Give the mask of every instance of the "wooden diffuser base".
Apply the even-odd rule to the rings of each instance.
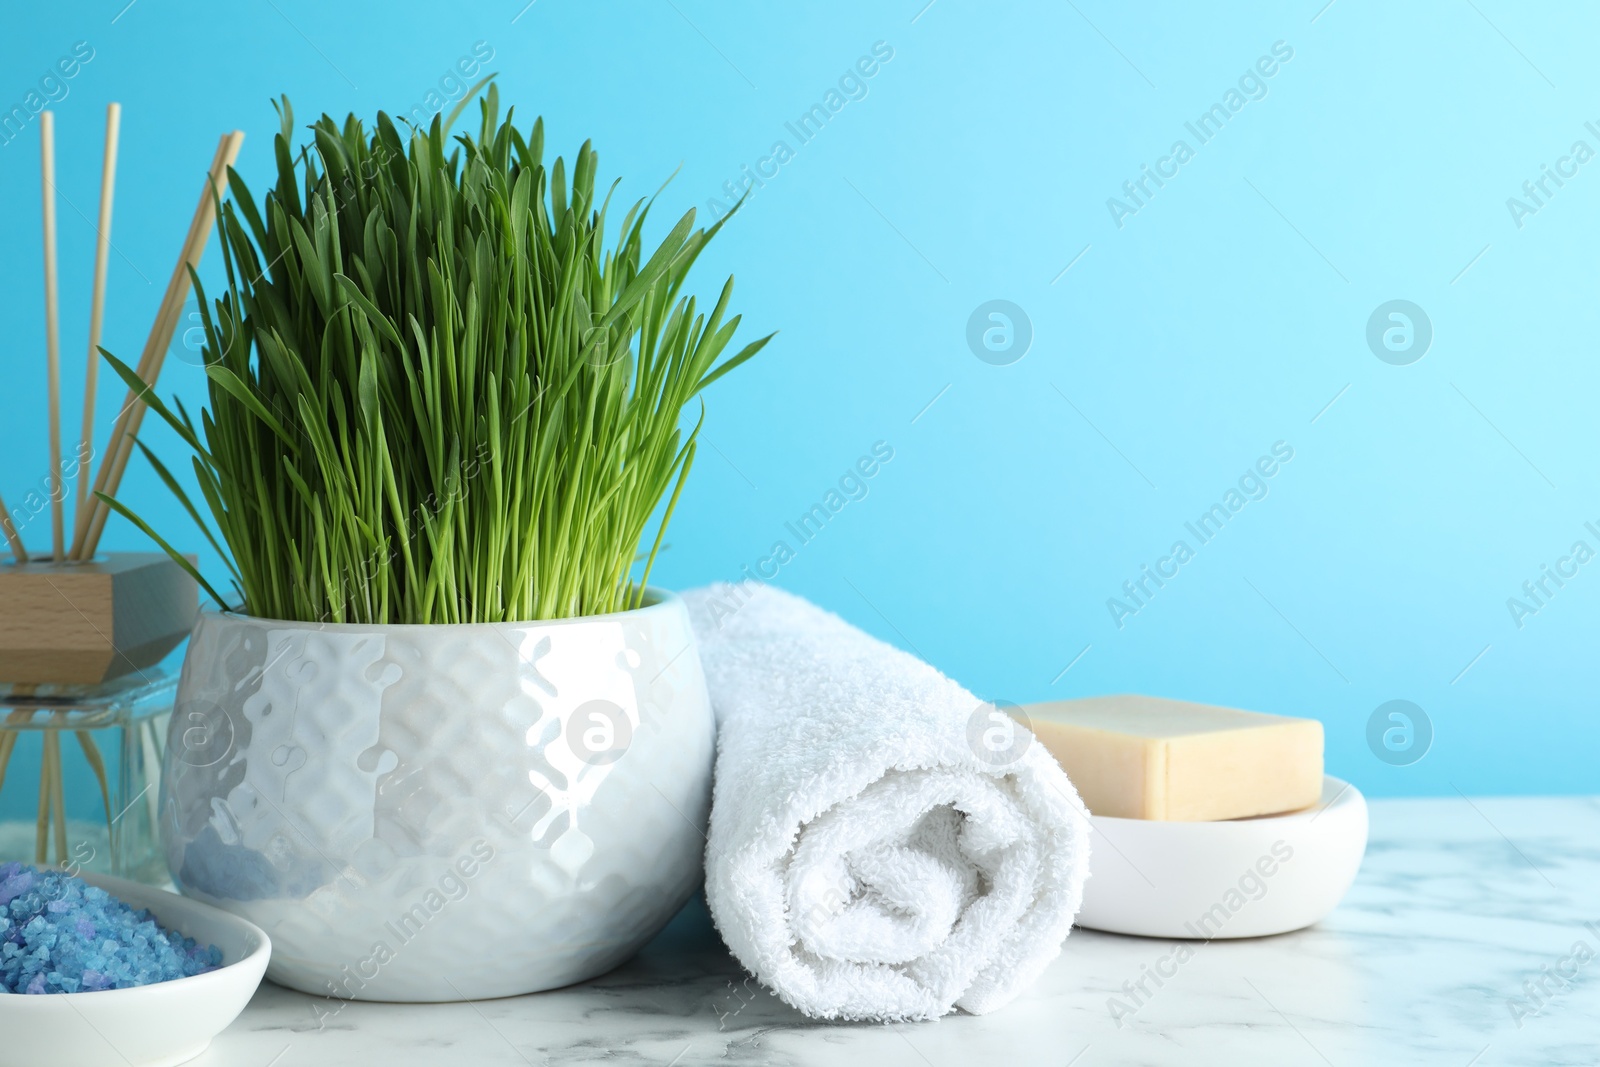
[[[47,559],[0,565],[0,683],[95,685],[158,662],[187,636],[198,613],[198,590],[192,578],[164,553],[113,553],[82,563],[56,563]]]

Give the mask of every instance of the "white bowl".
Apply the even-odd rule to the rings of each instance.
[[[1096,930],[1153,937],[1191,939],[1251,937],[1289,932],[1318,922],[1335,908],[1352,884],[1364,854],[1368,829],[1367,803],[1355,786],[1325,775],[1321,800],[1309,808],[1281,815],[1215,822],[1177,822],[1089,816],[1096,837],[1091,850],[1090,873],[1076,925]]]
[[[85,873],[82,878],[134,907],[148,909],[163,926],[221,950],[224,965],[205,974],[128,989],[35,995],[0,995],[0,1067],[102,1067],[125,1064],[129,1067],[169,1067],[195,1058],[240,1014],[262,980],[271,950],[270,940],[259,927],[213,907],[166,891],[112,877]]]

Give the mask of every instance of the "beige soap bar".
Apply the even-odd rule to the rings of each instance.
[[[1214,821],[1286,812],[1310,806],[1320,798],[1323,774],[1323,730],[1321,722],[1143,696],[1108,696],[1030,705],[1022,708],[1034,733],[1066,771],[1092,815],[1172,821]]]

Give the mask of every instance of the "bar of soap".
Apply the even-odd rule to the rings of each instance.
[[[1021,708],[1035,736],[1059,762],[1093,815],[1169,821],[1216,821],[1292,811],[1312,805],[1321,797],[1323,773],[1323,730],[1321,722],[1152,697],[1123,695],[1034,704]]]

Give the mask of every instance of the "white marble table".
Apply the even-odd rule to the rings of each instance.
[[[631,963],[593,982],[557,991],[498,1001],[422,1006],[330,1002],[265,984],[241,1018],[195,1063],[201,1067],[312,1067],[318,1065],[818,1064],[927,1065],[1299,1064],[1596,1065],[1600,1051],[1600,798],[1454,799],[1374,801],[1371,844],[1358,881],[1342,906],[1318,927],[1281,937],[1194,945],[1196,953],[1129,1017],[1116,1021],[1107,1003],[1175,947],[1172,943],[1074,930],[1061,956],[1035,987],[1001,1013],[910,1025],[833,1025],[809,1021],[757,987],[728,955],[698,899]],[[1523,987],[1529,979],[1553,991],[1540,1005]]]

